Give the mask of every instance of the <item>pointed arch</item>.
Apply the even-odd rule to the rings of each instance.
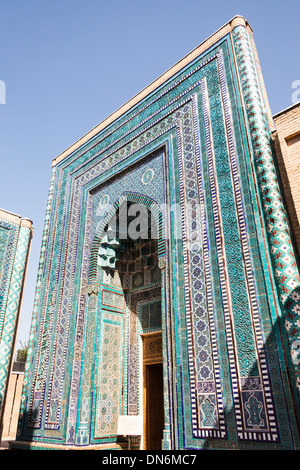
[[[162,214],[158,203],[153,199],[137,192],[125,191],[117,201],[112,206],[101,223],[93,239],[90,258],[89,275],[89,282],[95,282],[97,275],[97,258],[100,245],[104,230],[109,221],[123,203],[128,202],[145,205],[150,211],[156,223],[158,238],[157,236],[158,257],[161,258],[165,256],[165,245],[163,235],[163,231]]]

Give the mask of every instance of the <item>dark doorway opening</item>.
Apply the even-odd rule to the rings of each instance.
[[[146,380],[146,450],[161,450],[162,445],[164,422],[163,390],[163,367],[161,363],[157,364],[150,364],[145,366]]]

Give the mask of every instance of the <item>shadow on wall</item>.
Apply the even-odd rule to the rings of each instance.
[[[225,419],[227,426],[228,441],[223,440],[207,439],[203,445],[203,449],[252,450],[266,449],[293,450],[300,447],[300,410],[299,389],[296,385],[299,380],[300,358],[300,339],[299,335],[300,323],[300,288],[296,288],[289,296],[285,304],[283,318],[276,322],[264,345],[269,368],[272,372],[271,381],[272,400],[275,406],[275,413],[278,429],[278,443],[263,441],[263,433],[259,428],[264,427],[266,418],[263,408],[257,399],[259,393],[252,391],[248,388],[242,391],[245,415],[246,424],[256,432],[257,440],[247,441],[238,440],[236,422],[235,411],[233,406],[225,410]],[[257,373],[257,363],[252,368],[249,378],[254,377]],[[291,429],[295,432],[291,437]],[[278,344],[284,345],[278,349]],[[281,369],[277,368],[280,362]],[[285,418],[287,411],[289,415]],[[255,397],[251,401],[251,396]]]
[[[291,292],[286,301],[284,307],[283,322],[282,329],[284,332],[283,337],[284,335],[285,346],[288,352],[289,368],[295,396],[298,416],[299,423],[300,421],[299,414],[300,416],[300,287],[297,287]]]

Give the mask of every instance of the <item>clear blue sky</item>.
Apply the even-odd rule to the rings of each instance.
[[[300,42],[300,0],[289,1],[265,0],[233,1],[159,0],[83,0],[0,0],[0,79],[6,84],[6,104],[0,104],[0,207],[32,219],[35,228],[18,336],[17,345],[28,340],[33,301],[52,159],[158,77],[238,13],[245,17],[252,26],[272,111],[276,113],[292,104],[292,83],[300,78],[299,52]]]

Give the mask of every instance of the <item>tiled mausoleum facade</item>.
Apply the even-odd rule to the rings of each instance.
[[[137,437],[132,441],[135,448],[148,449],[296,449],[299,445],[297,426],[299,406],[299,362],[297,351],[299,337],[300,279],[289,228],[274,164],[271,133],[273,125],[250,27],[242,17],[235,17],[174,67],[53,161],[53,165],[37,282],[17,441],[11,446],[23,448],[126,448],[127,442],[122,435],[135,433],[120,431],[119,424],[126,416],[135,417]],[[136,224],[141,208],[145,208],[143,223]],[[138,237],[129,237],[131,228],[142,231]]]
[[[24,285],[29,254],[33,231],[32,221],[0,208],[0,439],[1,437],[3,423],[2,423],[7,387],[18,324]]]

